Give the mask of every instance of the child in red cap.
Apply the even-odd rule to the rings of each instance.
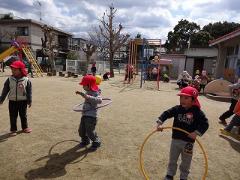
[[[17,122],[18,112],[21,120],[21,124],[23,132],[28,133],[32,131],[28,126],[27,119],[27,104],[30,109],[32,102],[32,86],[30,80],[26,77],[27,73],[25,69],[25,66],[23,62],[19,60],[13,62],[10,66],[12,71],[12,75],[5,81],[1,96],[0,97],[0,104],[2,104],[8,94],[9,102],[10,126],[11,126],[10,131],[11,131],[10,135],[13,136],[17,135]]]
[[[198,91],[192,87],[188,86],[183,88],[179,94],[180,98],[180,105],[175,106],[169,109],[161,114],[157,121],[157,130],[162,131],[162,124],[168,119],[174,117],[173,126],[174,127],[180,128],[190,133],[190,135],[184,133],[180,131],[174,130],[172,132],[172,139],[167,174],[164,180],[172,180],[176,173],[177,169],[177,161],[181,153],[182,161],[179,168],[180,170],[180,180],[186,180],[188,176],[190,168],[192,158],[193,146],[197,135],[201,136],[205,133],[208,128],[209,124],[208,125],[208,120],[205,115],[200,109],[200,104],[198,100]]]
[[[234,134],[231,133],[233,132],[231,132],[234,126],[239,127],[240,127],[240,97],[236,104],[233,111],[235,115],[234,116],[230,122],[224,129],[222,128],[221,127],[220,132],[226,135],[234,136]],[[235,135],[235,137],[240,140],[240,133],[239,135]],[[240,92],[240,89],[239,90]]]
[[[85,100],[84,102],[81,120],[78,132],[79,132],[79,136],[81,137],[81,141],[80,146],[83,147],[87,146],[90,142],[91,139],[92,143],[91,150],[95,150],[100,147],[101,143],[100,139],[97,135],[95,129],[97,122],[97,104],[98,104],[102,103],[102,99],[99,94],[99,89],[96,83],[96,79],[95,76],[91,75],[87,75],[82,78],[82,80],[79,84],[83,86],[83,89],[87,92],[85,93],[77,91],[76,90],[76,94],[78,94],[82,96]]]
[[[240,82],[236,83],[231,85],[229,85],[230,93],[232,98],[231,99],[231,104],[228,110],[222,114],[219,118],[219,123],[221,123],[226,126],[227,124],[226,119],[230,117],[234,114],[233,110],[237,103],[239,98],[240,98]]]

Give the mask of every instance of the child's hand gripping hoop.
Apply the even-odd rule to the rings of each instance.
[[[104,107],[112,103],[112,100],[109,98],[103,98],[102,101],[102,103],[97,105],[97,107],[93,109],[98,109]],[[73,111],[78,112],[83,112],[83,104],[85,103],[80,103],[82,104],[78,104],[73,107]],[[84,110],[86,111],[93,110],[91,109],[86,109],[88,110]]]
[[[155,133],[160,131],[155,130],[153,131],[147,135],[147,136],[144,140],[144,141],[141,146],[139,157],[140,168],[142,173],[146,180],[150,180],[150,179],[146,171],[145,171],[143,159],[143,150],[144,146],[149,138]],[[195,139],[199,146],[203,154],[205,162],[205,170],[203,176],[202,175],[202,180],[205,180],[208,172],[208,162],[207,155],[202,145],[198,139]],[[185,133],[189,135],[190,133],[180,128],[172,127],[163,127],[163,129],[172,129],[180,131]]]

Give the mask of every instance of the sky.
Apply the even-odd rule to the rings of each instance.
[[[40,21],[40,15],[41,13],[42,22],[66,31],[72,33],[74,37],[78,37],[87,38],[88,32],[92,31],[94,27],[98,27],[103,14],[109,12],[109,5],[113,4],[116,10],[114,21],[114,25],[116,26],[120,23],[124,28],[123,32],[131,35],[131,37],[135,37],[139,33],[146,38],[166,40],[168,32],[172,30],[177,23],[182,19],[186,19],[191,22],[194,22],[201,26],[201,28],[209,23],[224,21],[240,23],[240,0],[161,0],[0,0],[0,14],[8,13],[12,13],[17,17],[25,19],[32,19]]]

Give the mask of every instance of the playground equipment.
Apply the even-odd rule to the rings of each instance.
[[[155,133],[160,131],[155,130],[153,131],[147,135],[147,136],[144,140],[143,144],[141,146],[139,157],[140,168],[142,173],[146,180],[150,180],[149,176],[145,170],[144,166],[143,157],[143,150],[144,146],[149,138]],[[196,139],[196,141],[198,144],[203,154],[205,162],[205,169],[204,173],[202,177],[202,180],[205,180],[208,173],[208,162],[207,155],[202,145],[198,139]],[[180,131],[185,133],[189,135],[190,133],[180,128],[172,127],[163,127],[163,131],[165,129],[172,129]]]
[[[38,77],[41,76],[43,76],[43,72],[41,68],[37,63],[33,56],[32,52],[31,52],[30,48],[23,45],[22,49],[24,53],[27,58],[29,63],[32,64],[33,68],[35,72]]]
[[[153,56],[153,49],[151,49],[152,50],[150,54],[150,49],[150,48],[148,47],[152,46],[156,47],[161,48],[161,40],[159,39],[147,39],[143,38],[145,39],[135,39],[130,41],[129,46],[129,57],[127,66],[132,66],[133,71],[131,68],[126,68],[125,77],[127,77],[127,80],[129,84],[132,80],[132,82],[135,80],[136,76],[139,72],[139,68],[141,68],[141,83],[140,87],[142,87],[142,82],[143,78],[142,77],[144,73],[145,70],[146,72],[146,66],[147,66],[150,55]],[[131,75],[132,72],[132,77]]]
[[[207,97],[218,101],[229,102],[231,99],[230,91],[229,86],[233,84],[232,83],[226,80],[221,79],[217,79],[208,83],[205,88],[205,92]]]
[[[132,80],[134,80],[136,76],[137,60],[136,55],[137,57],[137,43],[136,45],[135,40],[131,40],[129,43],[129,53],[130,51],[129,56],[128,63],[125,68],[125,77],[124,81],[127,81],[129,83],[134,81]]]
[[[140,88],[142,88],[144,82],[145,83],[145,79],[149,79],[149,76],[153,76],[152,72],[156,71],[154,76],[156,76],[157,77],[153,80],[156,80],[157,84],[157,88],[159,91],[161,68],[165,67],[169,70],[172,63],[172,61],[167,59],[162,59],[160,58],[161,46],[161,40],[159,39],[147,39],[143,38],[145,39],[135,39],[130,41],[129,44],[129,55],[128,64],[126,65],[125,72],[125,77],[124,82],[131,83],[135,80],[136,76],[139,72],[140,69],[141,71]],[[159,51],[158,58],[153,64],[149,58],[154,56],[154,53],[157,48],[159,48],[158,53]]]
[[[12,46],[0,54],[0,62],[1,62],[8,56],[9,56],[15,52],[18,51],[18,48],[17,48],[13,46]]]
[[[42,76],[43,76],[43,72],[41,68],[37,63],[33,56],[31,51],[29,47],[24,44],[26,43],[20,43],[16,41],[11,42],[12,46],[0,54],[0,62],[1,62],[7,57],[17,52],[18,52],[18,56],[21,61],[22,59],[22,52],[24,53],[26,57],[29,64],[30,65],[32,65],[33,69],[36,74],[37,77]]]

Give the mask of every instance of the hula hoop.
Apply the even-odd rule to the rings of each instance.
[[[112,103],[112,100],[109,98],[103,98],[102,101],[106,101],[106,103],[102,103],[98,105],[97,106],[97,107],[93,109],[98,109],[106,106]],[[85,103],[80,103],[82,104],[76,104],[73,108],[72,107],[73,111],[78,112],[83,112],[83,104]],[[86,109],[88,110],[84,110],[87,111],[92,110],[90,109]]]
[[[147,141],[154,133],[158,132],[160,131],[155,130],[153,131],[147,135],[147,136],[144,140],[144,141],[141,146],[139,157],[140,168],[142,173],[146,180],[150,180],[150,179],[146,171],[145,171],[143,159],[142,156],[143,158],[143,150],[144,146]],[[198,139],[197,138],[195,139],[199,146],[204,156],[205,164],[205,169],[203,177],[202,175],[202,180],[205,180],[208,172],[208,162],[207,155],[202,145]],[[163,127],[163,129],[172,129],[180,131],[185,133],[189,135],[190,133],[180,128],[172,127]]]

